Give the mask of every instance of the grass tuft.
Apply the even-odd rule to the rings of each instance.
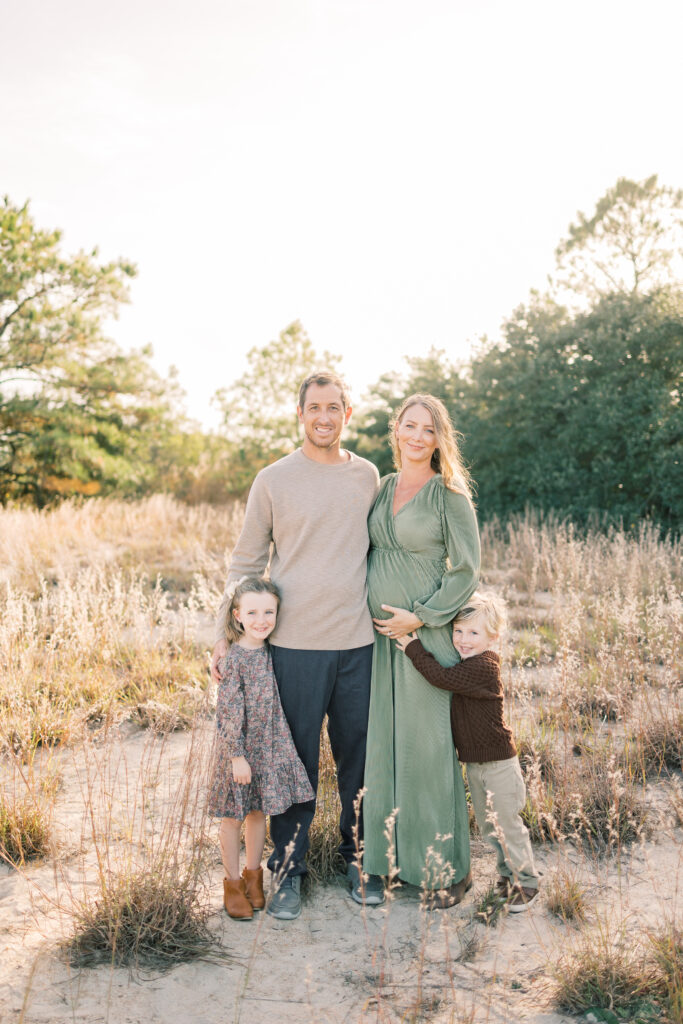
[[[580,762],[567,764],[554,781],[546,782],[537,766],[532,765],[527,774],[528,799],[522,815],[534,842],[556,841],[560,839],[570,839],[578,846],[587,846],[592,853],[606,853],[639,839],[647,827],[649,810],[641,788],[627,768],[620,764],[611,746],[607,744],[590,749],[586,747]]]
[[[478,898],[475,908],[473,919],[478,922],[483,924],[487,927],[495,927],[506,904],[505,900],[497,891],[493,884]]]
[[[543,890],[544,902],[550,913],[564,921],[581,924],[585,922],[587,914],[586,897],[585,890],[576,877],[574,872],[566,868],[560,868],[549,879],[544,881]]]
[[[655,705],[650,704],[645,712],[644,719],[637,722],[631,738],[637,752],[637,757],[645,772],[650,775],[659,775],[664,771],[680,771],[683,767],[683,709],[667,701],[666,705],[659,701]]]
[[[92,967],[105,963],[121,966],[142,965],[148,968],[169,968],[178,963],[208,955],[214,947],[214,938],[207,926],[208,911],[202,901],[192,873],[179,877],[171,877],[163,862],[132,874],[120,874],[109,879],[100,898],[80,904],[75,914],[75,933],[65,946],[69,962],[76,967]]]
[[[321,733],[318,790],[317,794],[316,813],[309,832],[310,845],[307,857],[307,868],[312,881],[324,883],[332,881],[340,872],[345,872],[346,866],[343,857],[339,854],[340,834],[339,825],[341,806],[339,798],[336,770],[326,729],[324,725]]]
[[[215,852],[215,839],[209,836],[214,827],[205,810],[211,759],[212,732],[204,727],[199,715],[182,762],[175,765],[178,781],[173,782],[173,755],[164,736],[150,732],[138,764],[130,764],[124,754],[117,755],[110,749],[84,746],[81,782],[86,804],[87,844],[95,855],[97,870],[95,885],[84,885],[82,895],[74,891],[67,876],[63,880],[67,897],[60,902],[69,908],[73,930],[62,946],[66,959],[75,966],[93,966],[103,963],[164,969],[183,961],[219,954],[217,942],[206,924],[212,911],[207,886],[209,851]]]
[[[30,860],[45,856],[50,850],[52,833],[51,822],[51,810],[41,801],[29,794],[19,798],[5,790],[0,795],[0,857],[14,866],[19,866]]]
[[[641,946],[626,935],[623,927],[614,935],[607,923],[599,921],[596,928],[582,933],[568,948],[564,947],[548,965],[555,982],[555,999],[559,1009],[573,1013],[582,1013],[594,1009],[614,1011],[618,1019],[623,1016],[629,1019],[646,1006],[658,990],[658,974],[652,961],[647,959]]]
[[[659,994],[673,1024],[683,1024],[683,930],[670,921],[656,931],[649,934],[650,953],[659,972]]]

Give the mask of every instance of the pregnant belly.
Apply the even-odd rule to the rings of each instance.
[[[439,587],[445,566],[438,562],[426,561],[403,552],[379,549],[373,549],[370,554],[368,565],[368,601],[372,617],[385,618],[389,614],[382,610],[381,605],[386,604],[401,608],[411,609],[414,602],[427,600]]]

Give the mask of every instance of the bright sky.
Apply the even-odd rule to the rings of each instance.
[[[464,359],[479,335],[496,336],[503,318],[553,269],[553,250],[579,208],[587,212],[620,175],[640,179],[657,172],[663,184],[683,186],[681,37],[683,8],[678,0],[577,0],[568,5],[539,0],[119,0],[111,5],[83,0],[0,0],[0,191],[19,203],[28,198],[40,227],[62,227],[67,251],[98,246],[103,258],[126,256],[140,267],[131,300],[109,332],[126,348],[152,343],[159,370],[177,365],[191,415],[211,424],[210,396],[242,373],[248,348],[264,345],[298,317],[317,348],[339,353],[356,400],[382,372],[401,368],[404,355],[422,355],[432,344]]]

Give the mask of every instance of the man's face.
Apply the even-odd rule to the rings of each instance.
[[[312,383],[307,389],[304,402],[304,408],[297,407],[298,417],[304,428],[305,435],[309,442],[317,448],[326,449],[338,444],[343,427],[349,420],[351,413],[350,406],[345,410],[339,388],[331,384],[323,385]]]

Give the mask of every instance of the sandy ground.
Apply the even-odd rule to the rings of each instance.
[[[473,920],[477,902],[495,876],[495,857],[483,843],[473,841],[474,887],[460,906],[444,912],[423,912],[417,890],[402,885],[388,905],[364,912],[352,902],[343,883],[319,886],[306,895],[300,920],[280,923],[261,913],[251,922],[232,922],[222,910],[221,866],[217,856],[213,873],[211,927],[229,959],[224,962],[193,962],[166,972],[144,973],[106,967],[74,971],[58,956],[58,940],[69,931],[70,919],[58,906],[68,906],[69,887],[93,886],[96,870],[84,807],[85,754],[77,749],[60,752],[57,765],[62,778],[54,819],[58,845],[55,857],[18,871],[0,866],[0,1023],[24,1021],[28,1024],[165,1024],[189,1021],[199,1024],[281,1022],[285,1024],[419,1020],[465,1024],[475,1021],[560,1024],[571,1019],[554,1012],[548,985],[549,964],[580,932],[554,918],[541,903],[524,914],[504,916],[493,929]],[[593,864],[570,847],[541,849],[537,858],[546,878],[560,865],[573,865],[586,888],[593,918],[653,925],[680,912],[683,877],[681,830],[638,845],[616,859]],[[97,756],[117,765],[116,774],[101,773],[98,784],[106,789],[115,777],[122,808],[135,790],[136,779],[149,772],[149,736],[142,730],[127,726],[107,741]],[[154,783],[158,790],[170,793],[180,777],[189,743],[188,734],[176,733],[166,740]],[[110,820],[122,826],[112,841],[125,843],[125,828],[115,807]]]

